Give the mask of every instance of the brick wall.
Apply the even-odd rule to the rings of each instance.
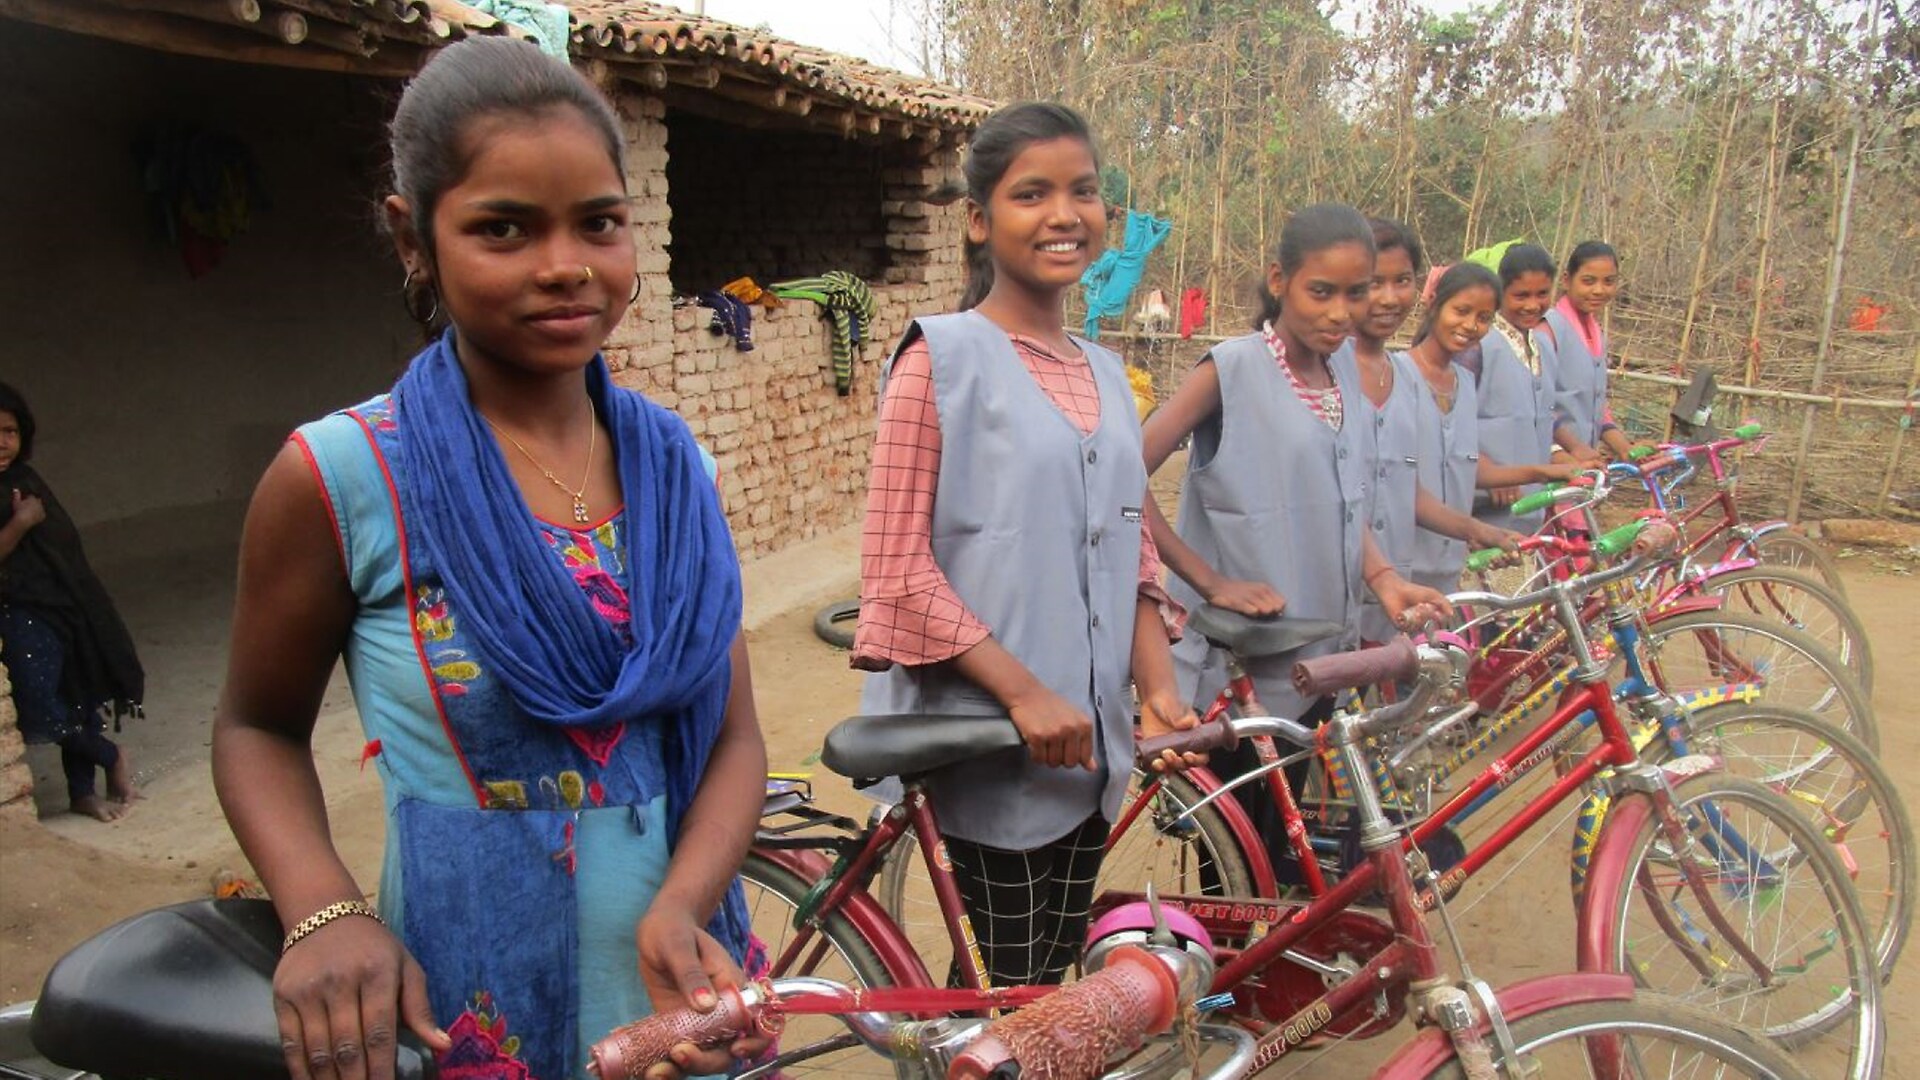
[[[35,814],[32,772],[25,760],[25,744],[18,728],[7,669],[0,664],[0,815],[22,813],[31,816]]]
[[[833,388],[827,322],[812,303],[791,303],[773,313],[756,312],[753,352],[737,353],[731,340],[708,333],[705,309],[672,308],[673,283],[668,246],[675,238],[668,196],[670,129],[661,100],[629,92],[617,102],[626,129],[629,188],[633,194],[642,294],[606,349],[617,380],[678,411],[719,461],[725,505],[743,557],[765,554],[856,521],[862,510],[873,428],[878,365],[911,316],[949,310],[962,286],[961,234],[964,213],[958,204],[936,208],[925,200],[958,165],[957,149],[912,141],[849,144],[848,168],[861,174],[862,199],[878,198],[879,240],[887,254],[874,289],[878,310],[870,338],[858,351],[852,392],[843,398]],[[777,211],[795,217],[814,211],[785,199],[778,177],[763,183],[744,178],[731,190],[734,199],[764,199]],[[866,211],[850,205],[843,220],[851,222]],[[840,140],[830,140],[809,151],[823,154]],[[807,274],[837,268],[830,263],[806,268]]]

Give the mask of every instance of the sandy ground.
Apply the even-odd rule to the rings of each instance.
[[[34,756],[45,820],[0,823],[0,1002],[31,998],[51,961],[86,936],[133,912],[206,893],[210,875],[222,868],[246,870],[212,795],[206,764],[207,731],[223,668],[230,556],[215,549],[190,557],[124,561],[108,572],[153,672],[152,717],[122,735],[149,796],[123,821],[107,826],[57,812],[64,800],[55,759],[36,749]],[[844,656],[813,637],[810,614],[820,604],[852,593],[857,537],[851,529],[748,568],[749,629],[758,702],[773,770],[813,771],[823,802],[834,809],[863,813],[865,802],[814,763],[822,735],[857,704],[858,676],[846,668]],[[1570,968],[1572,914],[1564,883],[1564,835],[1545,838],[1528,868],[1496,891],[1469,887],[1463,924],[1472,955],[1482,974],[1496,983]],[[1920,756],[1920,672],[1902,631],[1920,604],[1920,581],[1905,568],[1863,557],[1848,561],[1851,599],[1877,645],[1879,680],[1875,695],[1885,762],[1906,763]],[[335,833],[349,864],[369,888],[376,882],[382,825],[375,775],[357,770],[361,741],[343,680],[336,678],[315,740]],[[1913,1038],[1920,1002],[1920,968],[1908,959],[1889,989],[1890,1047],[1886,1076],[1920,1076],[1920,1041]],[[1920,782],[1909,768],[1894,769],[1910,806],[1920,807]]]

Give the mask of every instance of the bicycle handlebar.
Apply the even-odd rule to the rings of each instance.
[[[1171,750],[1182,754],[1189,753],[1204,754],[1234,745],[1242,735],[1226,717],[1212,722],[1199,724],[1192,728],[1140,740],[1136,744],[1136,761],[1143,767],[1158,759],[1164,751]]]
[[[1148,1037],[1167,1031],[1179,1013],[1179,982],[1165,963],[1137,945],[1115,948],[1100,971],[1066,986],[1035,1003],[992,1022],[951,1065],[947,1080],[981,1080],[1000,1075],[1002,1067],[1019,1064],[1039,1075],[1062,1078],[1098,1077],[1111,1061],[1140,1047]]]
[[[704,1048],[721,1045],[754,1031],[760,1025],[756,1010],[767,1002],[770,995],[761,986],[751,985],[740,989],[719,989],[717,1005],[707,1013],[685,1008],[655,1014],[614,1030],[591,1047],[586,1071],[602,1080],[638,1080],[654,1065],[671,1060],[671,1048],[686,1042]]]
[[[1292,678],[1295,689],[1309,699],[1346,689],[1359,688],[1411,678],[1417,672],[1419,658],[1412,641],[1404,635],[1400,635],[1380,646],[1304,660],[1294,666]]]
[[[1533,607],[1545,602],[1561,591],[1573,596],[1582,596],[1600,587],[1636,574],[1649,563],[1670,554],[1678,539],[1677,531],[1666,520],[1638,519],[1608,533],[1594,542],[1596,552],[1604,542],[1614,549],[1611,553],[1631,548],[1637,543],[1643,543],[1646,550],[1611,568],[1552,584],[1534,591],[1509,597],[1489,592],[1463,592],[1450,595],[1449,600],[1455,604],[1506,610],[1516,610]]]

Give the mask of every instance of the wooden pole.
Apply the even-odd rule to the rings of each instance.
[[[1675,374],[1683,374],[1691,357],[1693,335],[1714,241],[1727,159],[1742,100],[1737,94],[1728,107],[1712,176],[1705,222],[1694,266],[1676,359]],[[1672,440],[1674,421],[1671,408],[1678,400],[1677,391],[1669,406],[1664,426],[1664,440]]]
[[[1223,257],[1225,238],[1225,189],[1233,122],[1230,98],[1223,110],[1220,147],[1214,178],[1214,194],[1209,276],[1209,292],[1216,300],[1209,310],[1209,333],[1217,333],[1220,264]]]
[[[1768,149],[1766,194],[1763,201],[1756,275],[1753,282],[1754,302],[1748,342],[1744,381],[1750,386],[1757,385],[1761,353],[1761,339],[1771,272],[1770,258],[1781,172],[1779,165],[1779,143],[1782,97],[1776,95],[1771,108]]]
[[[1836,212],[1825,299],[1810,391],[1816,395],[1820,392],[1830,354],[1844,270],[1845,253],[1849,237],[1859,151],[1864,123],[1863,113],[1855,111],[1845,169],[1845,175]],[[1816,407],[1810,402],[1804,408],[1799,442],[1786,512],[1788,521],[1798,522],[1813,432]],[[1877,29],[1879,8],[1874,8],[1874,20]]]
[[[1876,512],[1887,513],[1892,484],[1897,471],[1910,420],[1896,428],[1887,466],[1875,504]],[[1920,392],[1920,348],[1917,347],[1907,387],[1907,400],[1910,404],[1915,400],[1916,392]],[[1912,413],[1905,413],[1908,418]]]

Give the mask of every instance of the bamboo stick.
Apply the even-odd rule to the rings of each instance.
[[[1876,510],[1884,512],[1888,509],[1892,483],[1897,471],[1908,429],[1910,423],[1897,426],[1887,465],[1875,504]],[[1906,407],[1912,407],[1917,393],[1920,389],[1920,349],[1916,349],[1911,373],[1907,385]]]
[[[1845,178],[1837,207],[1820,334],[1810,386],[1811,392],[1818,393],[1824,380],[1827,363],[1831,354],[1832,340],[1844,270],[1845,253],[1849,236],[1861,138],[1864,121],[1857,112],[1854,118],[1845,170]],[[1805,484],[1807,463],[1813,435],[1815,406],[1810,403],[1804,408],[1799,442],[1786,510],[1787,520],[1797,522]],[[1878,25],[1878,7],[1874,11],[1874,24]]]
[[[1744,380],[1749,386],[1757,382],[1761,352],[1761,335],[1771,272],[1770,258],[1781,171],[1778,162],[1782,97],[1776,96],[1772,104],[1769,130],[1766,193],[1763,203],[1757,269],[1753,287],[1754,304],[1747,347],[1748,355]]]

